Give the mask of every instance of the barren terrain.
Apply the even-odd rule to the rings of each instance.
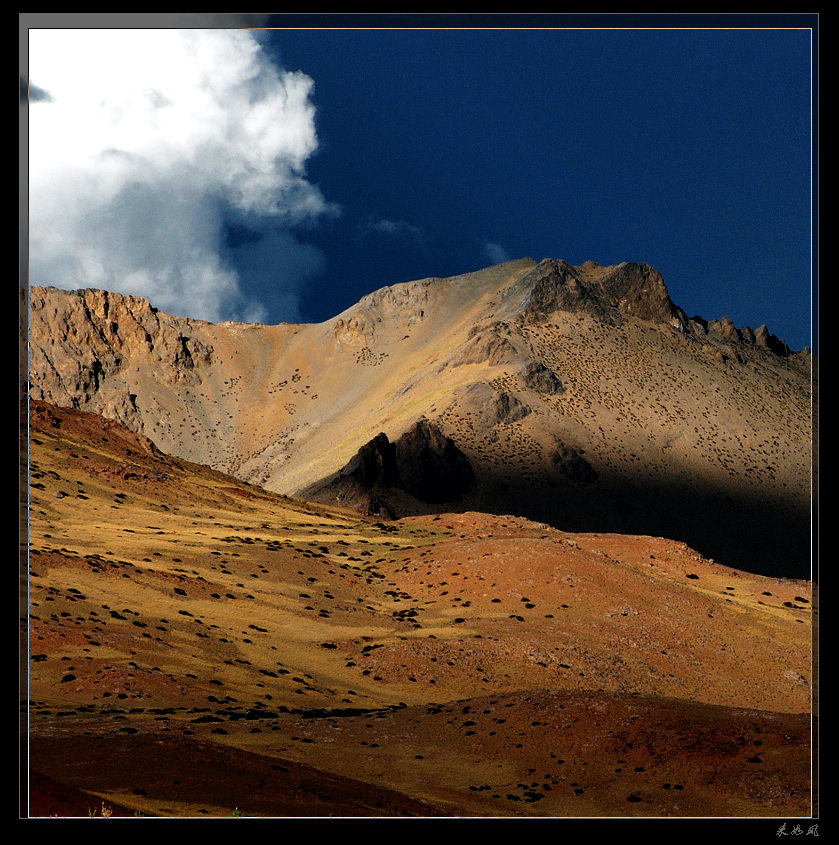
[[[312,325],[211,324],[164,314],[146,300],[107,292],[32,288],[29,297],[29,388],[32,398],[98,413],[150,438],[164,452],[215,468],[274,492],[342,504],[349,491],[329,483],[367,443],[383,433],[393,443],[425,419],[453,443],[471,467],[475,481],[468,490],[439,491],[432,502],[391,489],[375,490],[376,504],[401,517],[442,511],[512,513],[565,530],[653,535],[681,540],[706,556],[736,568],[778,576],[810,577],[811,388],[809,351],[792,352],[765,328],[737,328],[729,321],[689,317],[670,301],[661,276],[648,266],[628,263],[605,268],[591,261],[574,268],[561,261],[523,259],[455,277],[424,279],[380,288],[332,320]]]
[[[162,451],[150,440],[98,415],[32,402],[28,414],[28,562],[21,581],[22,625],[26,650],[22,710],[29,770],[22,814],[40,816],[97,814],[167,816],[809,816],[811,812],[811,639],[815,597],[807,580],[749,573],[734,559],[716,563],[681,541],[655,536],[573,532],[522,517],[465,510],[382,520],[345,508],[295,500]]]

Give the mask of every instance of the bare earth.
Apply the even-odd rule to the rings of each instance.
[[[32,402],[29,411],[28,571],[21,576],[22,627],[28,650],[21,709],[29,769],[20,811],[26,816],[100,815],[318,817],[811,816],[811,635],[814,597],[809,582],[751,574],[704,558],[683,543],[657,537],[567,532],[517,517],[466,512],[381,521],[347,510],[293,500],[158,451],[150,441],[98,416]]]
[[[448,503],[447,510],[520,515],[573,532],[607,531],[674,538],[729,566],[774,576],[810,577],[811,360],[808,351],[777,355],[759,331],[690,319],[671,304],[660,275],[642,265],[580,265],[524,259],[445,279],[424,279],[381,288],[327,322],[301,325],[211,324],[164,314],[144,299],[105,292],[32,288],[27,299],[30,397],[100,414],[152,439],[164,452],[212,467],[277,493],[311,499],[310,489],[343,468],[364,444],[383,432],[393,442],[423,418],[435,424],[465,455],[476,475],[473,489]],[[414,500],[393,509],[398,516],[441,510],[437,504]],[[319,497],[325,504],[346,504],[339,491]]]

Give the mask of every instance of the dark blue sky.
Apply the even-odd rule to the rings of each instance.
[[[811,289],[816,251],[812,225],[817,51],[817,15],[542,16],[454,15],[36,15],[22,14],[21,79],[27,81],[29,272],[33,284],[107,288],[148,297],[157,307],[185,316],[270,322],[327,320],[379,287],[413,279],[466,273],[509,258],[647,262],[661,271],[674,301],[691,316],[731,318],[737,326],[766,326],[797,350],[811,343]]]
[[[307,177],[342,213],[295,232],[300,240],[319,247],[326,261],[301,292],[300,311],[305,321],[326,320],[378,286],[429,276],[448,276],[477,269],[504,257],[561,258],[571,263],[642,261],[661,271],[674,301],[692,316],[732,318],[737,326],[765,324],[795,349],[811,344],[811,31],[807,29],[609,29],[440,30],[276,29],[267,44],[281,66],[313,78],[319,151],[307,163]],[[270,312],[269,289],[260,293]]]

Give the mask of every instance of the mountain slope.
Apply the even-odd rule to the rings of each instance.
[[[341,492],[329,486],[365,444],[384,434],[393,443],[424,418],[465,456],[476,481],[452,502],[426,501],[385,485],[377,494],[382,505],[395,514],[427,513],[442,509],[513,513],[569,530],[641,533],[678,539],[727,564],[752,571],[805,577],[809,573],[810,433],[809,353],[793,353],[764,327],[736,329],[728,320],[689,319],[670,299],[660,274],[641,264],[571,266],[561,261],[523,259],[456,277],[415,281],[379,289],[331,320],[317,325],[216,325],[164,315],[144,300],[101,292],[32,288],[30,300],[30,395],[64,406],[83,408],[123,422],[168,452],[219,469],[275,492],[312,495],[338,503]]]
[[[28,410],[29,533],[22,624],[29,650],[25,701],[32,810],[47,815],[109,806],[159,816],[291,815],[658,816],[804,816],[810,812],[810,645],[813,597],[807,583],[740,572],[705,559],[684,544],[656,537],[572,534],[519,518],[470,513],[405,518],[385,523],[348,510],[292,500],[159,451],[149,440],[100,416],[33,402]]]

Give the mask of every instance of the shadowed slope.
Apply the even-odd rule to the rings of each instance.
[[[810,572],[810,353],[793,353],[764,327],[736,329],[730,321],[689,318],[671,301],[660,275],[645,264],[607,266],[524,259],[451,278],[422,280],[381,288],[332,320],[314,326],[215,325],[164,315],[140,299],[95,291],[32,290],[30,378],[33,396],[117,419],[153,440],[161,449],[288,495],[323,486],[380,433],[392,444],[425,418],[466,457],[476,481],[446,508],[520,514],[565,529],[652,533],[688,541],[707,555],[739,568],[804,577]],[[430,511],[435,496],[426,491],[421,506],[381,490],[382,514]]]

